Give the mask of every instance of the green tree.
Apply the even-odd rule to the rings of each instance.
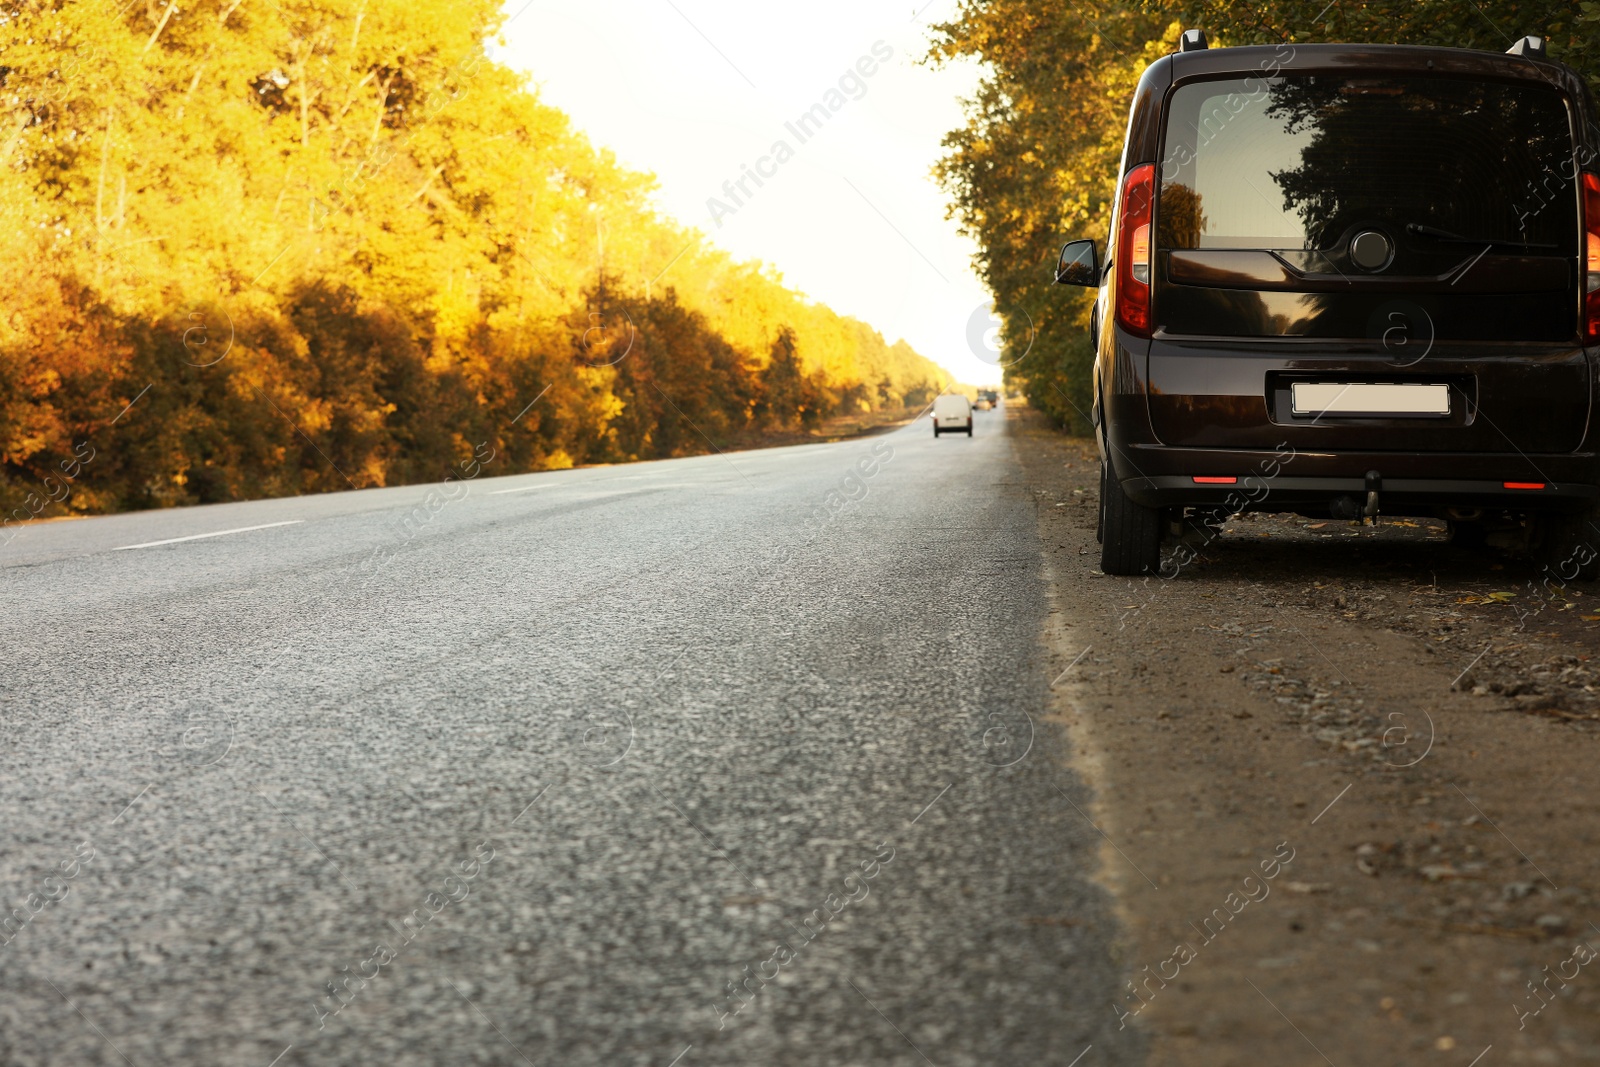
[[[935,27],[931,63],[964,58],[983,60],[988,73],[967,105],[967,123],[944,138],[947,151],[936,172],[952,198],[951,214],[978,245],[977,270],[992,293],[1006,351],[1027,354],[1006,368],[1006,381],[1059,423],[1086,430],[1092,356],[1085,337],[1090,301],[1083,293],[1052,285],[1052,269],[1061,245],[1068,237],[1105,237],[1131,90],[1147,61],[1169,50],[1181,27],[1133,2],[1049,0],[964,0],[956,18]]]
[[[1584,74],[1593,88],[1600,89],[1600,4],[1589,0],[1480,0],[1461,4],[1411,0],[1341,0],[1331,4],[1314,0],[1280,0],[1234,3],[1229,0],[1192,0],[1179,6],[1185,24],[1205,28],[1216,42],[1235,45],[1284,42],[1303,43],[1339,41],[1425,45],[1503,51],[1526,35],[1545,37],[1552,58],[1567,63]]]

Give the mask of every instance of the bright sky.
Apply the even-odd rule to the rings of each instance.
[[[975,65],[934,70],[915,62],[927,51],[928,25],[951,17],[957,0],[932,0],[919,13],[909,0],[818,0],[796,5],[743,0],[530,0],[508,0],[507,48],[494,50],[496,60],[532,75],[546,102],[567,112],[596,144],[609,148],[629,167],[657,175],[661,209],[704,232],[739,259],[761,259],[776,266],[789,285],[880,330],[890,342],[900,337],[968,383],[999,382],[988,294],[971,270],[972,245],[945,216],[947,198],[930,175],[944,134],[964,122],[958,98],[972,93],[980,73]],[[836,105],[829,118],[803,140],[787,127],[817,104]],[[739,181],[747,166],[767,172],[760,187],[748,178],[736,204],[723,185]],[[780,162],[772,153],[780,140],[793,152]],[[707,203],[713,197],[732,211],[724,215]]]

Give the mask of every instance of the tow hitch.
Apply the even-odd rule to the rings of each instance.
[[[1379,507],[1379,497],[1382,486],[1382,478],[1380,473],[1376,471],[1368,471],[1365,476],[1365,487],[1367,495],[1367,500],[1365,508],[1362,513],[1364,519],[1369,520],[1371,525],[1375,527],[1378,523]]]
[[[1333,498],[1329,504],[1329,513],[1335,519],[1352,521],[1364,525],[1376,526],[1380,508],[1380,494],[1382,487],[1382,478],[1378,471],[1369,471],[1365,476],[1364,486],[1366,497],[1364,505],[1357,495],[1350,493],[1342,494]]]

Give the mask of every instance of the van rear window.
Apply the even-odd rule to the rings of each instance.
[[[1560,91],[1537,84],[1420,77],[1322,74],[1196,82],[1178,87],[1169,105],[1157,224],[1159,248],[1330,249],[1358,228],[1377,226],[1399,237],[1410,223],[1483,241],[1519,243],[1529,255],[1576,255],[1578,246],[1574,146],[1566,101]],[[1426,245],[1428,237],[1400,243]]]

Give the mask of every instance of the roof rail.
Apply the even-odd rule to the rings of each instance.
[[[1182,32],[1179,44],[1179,52],[1186,52],[1204,50],[1209,48],[1208,40],[1204,31],[1200,29],[1189,29]]]
[[[1542,60],[1548,59],[1545,38],[1530,35],[1520,39],[1507,50],[1507,54]]]

